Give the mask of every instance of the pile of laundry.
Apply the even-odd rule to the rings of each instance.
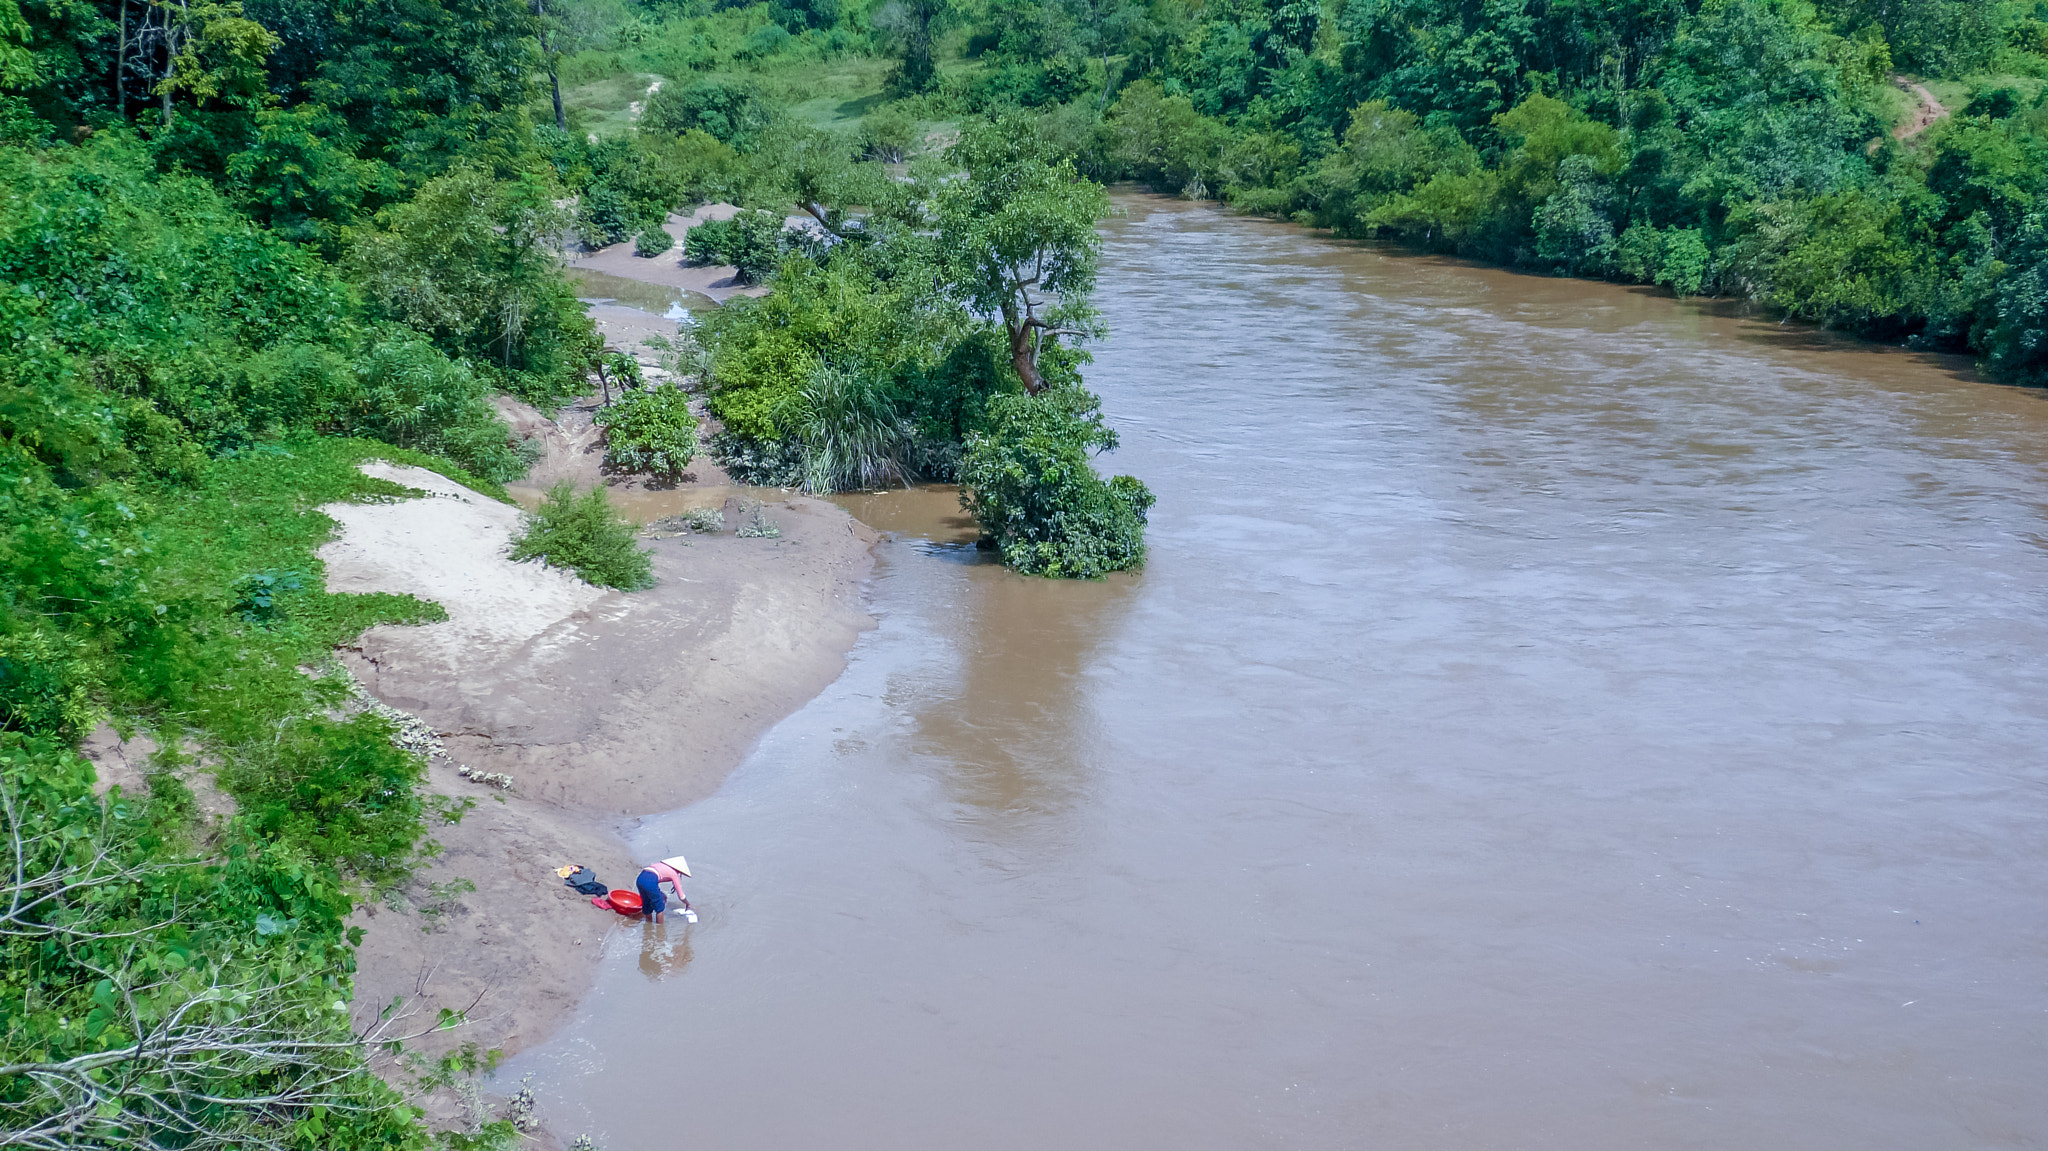
[[[599,881],[591,869],[576,865],[570,865],[555,869],[557,875],[563,879],[564,884],[585,895],[597,896],[606,894],[608,890],[607,885]]]

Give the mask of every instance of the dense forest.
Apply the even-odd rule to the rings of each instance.
[[[372,456],[420,464],[492,493],[532,461],[489,403],[499,391],[545,407],[621,380],[611,451],[629,468],[678,471],[698,442],[697,406],[716,421],[704,442],[739,479],[826,492],[918,478],[958,481],[990,544],[1020,572],[1086,577],[1138,565],[1149,491],[1094,468],[1116,437],[1084,383],[1104,182],[1125,180],[1318,226],[1532,269],[1747,298],[1786,316],[1978,357],[1999,380],[2048,385],[2048,0],[772,0],[0,0],[0,801],[10,853],[0,911],[0,1142],[30,1147],[483,1147],[518,1141],[508,1122],[430,1133],[414,1100],[489,1060],[473,1050],[431,1065],[407,1057],[406,1032],[454,1024],[350,1003],[353,906],[396,896],[459,806],[422,793],[423,765],[331,660],[332,649],[374,622],[436,619],[437,607],[404,597],[326,594],[313,553],[331,529],[320,504],[406,496],[354,467]],[[601,345],[562,271],[562,246],[623,244],[647,257],[729,264],[768,293],[718,309],[651,383]],[[158,747],[143,792],[99,794],[80,741],[104,722]],[[673,241],[670,215],[715,200],[747,209]],[[231,799],[233,818],[203,819],[195,780]]]

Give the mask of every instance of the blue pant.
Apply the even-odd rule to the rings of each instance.
[[[638,875],[636,881],[637,890],[641,898],[643,913],[660,913],[665,911],[666,901],[660,886],[661,882],[660,877],[650,869],[641,871]]]

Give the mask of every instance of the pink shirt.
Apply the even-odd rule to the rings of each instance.
[[[671,866],[662,862],[648,864],[643,870],[653,871],[658,876],[658,882],[666,882],[672,886],[678,899],[686,899],[682,884],[683,878],[679,872]]]

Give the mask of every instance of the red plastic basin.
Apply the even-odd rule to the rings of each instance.
[[[609,894],[609,902],[614,910],[623,915],[639,915],[642,910],[642,901],[637,892],[620,889],[612,889]]]

